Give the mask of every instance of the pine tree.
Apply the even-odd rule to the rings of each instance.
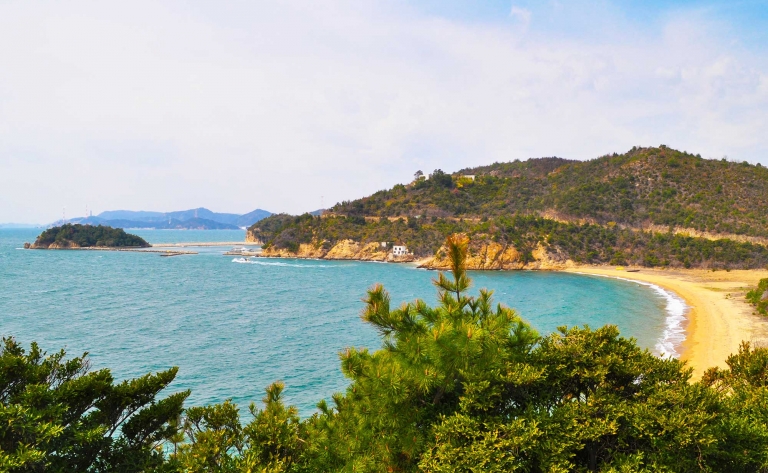
[[[87,354],[67,360],[64,350],[47,356],[34,342],[27,353],[14,338],[3,338],[0,350],[0,471],[19,472],[139,472],[163,466],[162,444],[176,433],[173,423],[181,413],[184,400],[188,397],[189,391],[179,392],[158,401],[157,395],[173,381],[177,368],[115,384],[109,370],[90,371]]]
[[[471,284],[464,268],[469,239],[464,235],[452,235],[446,242],[451,263],[452,280],[441,273],[436,281],[440,303],[435,309],[420,300],[391,310],[389,294],[379,284],[369,290],[362,318],[378,330],[383,340],[383,348],[372,353],[367,350],[348,349],[341,356],[343,373],[353,381],[344,395],[335,395],[333,408],[321,403],[321,414],[310,421],[309,431],[321,440],[313,445],[320,471],[416,471],[421,457],[433,441],[432,426],[458,410],[468,389],[487,384],[506,373],[508,361],[526,357],[537,339],[537,334],[512,310],[500,305],[493,307],[491,291],[481,290],[478,298],[465,295]]]

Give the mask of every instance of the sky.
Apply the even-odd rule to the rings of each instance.
[[[204,207],[221,212],[245,213],[259,207],[274,212],[303,213],[411,181],[416,170],[450,172],[477,165],[546,156],[585,160],[639,146],[664,145],[709,157],[768,164],[768,1],[564,1],[362,0],[310,2],[209,1],[55,2],[2,0],[0,4],[0,222],[45,223],[61,218],[119,209],[167,211]]]

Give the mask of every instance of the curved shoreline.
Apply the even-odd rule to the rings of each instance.
[[[703,270],[665,270],[644,268],[638,272],[629,272],[608,267],[596,267],[585,266],[562,270],[566,272],[607,276],[653,284],[668,290],[682,298],[689,307],[686,316],[688,323],[685,331],[686,337],[682,344],[681,358],[693,368],[694,379],[698,379],[708,368],[716,366],[726,367],[725,359],[732,353],[736,353],[742,340],[764,345],[768,344],[768,318],[754,315],[752,307],[744,300],[744,293],[757,284],[760,279],[768,277],[768,270],[707,271]]]
[[[684,325],[688,320],[688,315],[692,308],[687,302],[673,291],[662,287],[657,284],[636,279],[632,279],[622,276],[616,276],[583,272],[577,271],[573,271],[574,274],[578,274],[590,276],[597,276],[629,282],[645,286],[650,288],[666,300],[664,327],[663,335],[658,339],[654,348],[657,355],[663,357],[680,358],[683,350],[683,344],[686,339],[687,331]]]
[[[688,309],[684,315],[687,324],[684,328],[685,339],[675,349],[681,360],[686,361],[693,370],[693,379],[697,380],[711,366],[726,367],[725,361],[730,354],[737,353],[741,342],[745,341],[768,347],[768,317],[754,315],[753,307],[744,300],[745,293],[758,284],[759,280],[768,277],[768,270],[723,270],[715,271],[700,269],[663,269],[643,268],[630,272],[610,266],[575,265],[570,267],[538,269],[606,276],[650,284],[670,292],[684,301]],[[431,258],[410,262],[419,266]],[[348,260],[360,260],[355,257]],[[664,330],[670,330],[668,324]]]

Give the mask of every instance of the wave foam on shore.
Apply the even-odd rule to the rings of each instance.
[[[304,264],[290,263],[267,261],[261,261],[251,260],[244,258],[233,258],[232,262],[242,264],[251,264],[265,266],[291,267],[294,268],[339,268],[353,266],[349,264],[337,264],[333,265],[315,264]]]
[[[659,356],[673,358],[679,358],[681,354],[680,349],[686,338],[686,334],[684,325],[687,320],[686,314],[690,308],[683,299],[673,292],[665,289],[653,283],[615,276],[581,273],[576,274],[590,275],[604,277],[626,281],[649,287],[666,301],[665,312],[666,312],[665,325],[662,335],[658,340],[654,348]]]

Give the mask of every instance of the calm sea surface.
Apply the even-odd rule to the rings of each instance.
[[[89,251],[20,251],[24,241],[33,241],[40,230],[0,230],[0,335],[15,337],[26,344],[35,340],[50,353],[64,347],[73,355],[89,351],[94,368],[108,367],[119,380],[178,365],[181,369],[171,391],[191,389],[190,406],[232,399],[243,407],[262,398],[264,387],[276,379],[286,381],[286,401],[298,405],[303,415],[311,414],[317,401],[345,388],[347,382],[339,370],[338,352],[348,346],[377,348],[380,344],[374,330],[360,321],[361,299],[370,285],[381,281],[390,292],[394,304],[421,298],[434,305],[437,294],[430,281],[437,273],[415,269],[412,265],[272,259],[245,264],[222,254],[227,248],[200,248],[198,255],[164,258],[154,254]],[[474,291],[481,286],[495,291],[495,300],[514,308],[541,333],[548,333],[561,325],[618,325],[624,335],[635,337],[640,345],[657,351],[668,321],[669,295],[636,283],[606,278],[546,272],[473,272]],[[131,231],[154,243],[217,241],[243,241],[243,231],[157,231]]]

